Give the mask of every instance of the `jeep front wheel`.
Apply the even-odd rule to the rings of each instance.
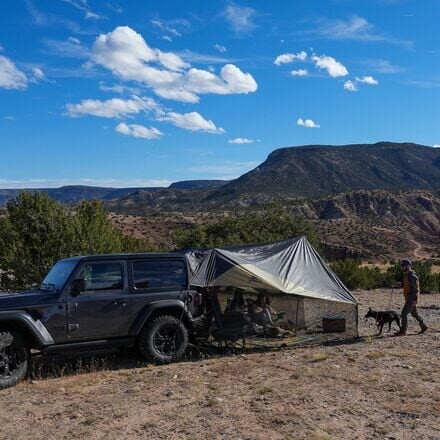
[[[172,316],[164,315],[156,318],[150,323],[145,326],[140,335],[139,340],[139,349],[141,353],[147,360],[163,364],[178,361],[183,357],[188,345],[188,333],[186,328],[182,321]]]
[[[20,334],[14,331],[4,331],[0,333],[0,389],[10,387],[15,385],[24,378],[27,372],[29,359],[29,352]]]

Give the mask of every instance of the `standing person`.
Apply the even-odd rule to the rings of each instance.
[[[408,320],[408,314],[411,314],[418,322],[421,328],[420,333],[425,333],[428,327],[418,313],[417,309],[417,305],[420,289],[419,279],[412,269],[412,262],[408,259],[401,260],[401,266],[403,273],[403,291],[405,299],[405,304],[402,310],[401,317],[402,318],[401,325],[401,330],[396,334],[397,336],[406,335]]]

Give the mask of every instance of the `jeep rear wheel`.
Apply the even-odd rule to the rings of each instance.
[[[158,363],[168,363],[178,361],[183,357],[188,345],[188,333],[186,328],[182,321],[172,316],[164,315],[156,318],[149,324],[145,326],[140,335],[139,340],[139,349],[142,355],[150,361]]]
[[[0,333],[0,389],[10,387],[15,385],[24,378],[27,372],[29,359],[29,352],[20,334],[14,331],[4,331]]]

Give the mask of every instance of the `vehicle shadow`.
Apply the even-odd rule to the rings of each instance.
[[[144,359],[136,349],[132,348],[116,349],[96,350],[92,352],[71,353],[60,355],[56,354],[50,355],[33,355],[29,366],[28,377],[31,380],[41,380],[72,376],[96,372],[112,371],[141,368],[153,365]],[[194,362],[214,356],[221,356],[222,354],[213,352],[208,354],[195,347],[191,347],[181,362]]]
[[[124,369],[131,369],[143,367],[149,364],[134,350],[113,350],[102,350],[91,352],[74,353],[62,355],[36,355],[32,357],[27,377],[31,380],[40,380],[64,377],[102,371],[114,371]]]

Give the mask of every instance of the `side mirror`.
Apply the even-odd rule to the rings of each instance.
[[[85,291],[85,279],[76,279],[72,282],[71,286],[70,291],[71,296],[75,297],[80,295],[80,293]]]

